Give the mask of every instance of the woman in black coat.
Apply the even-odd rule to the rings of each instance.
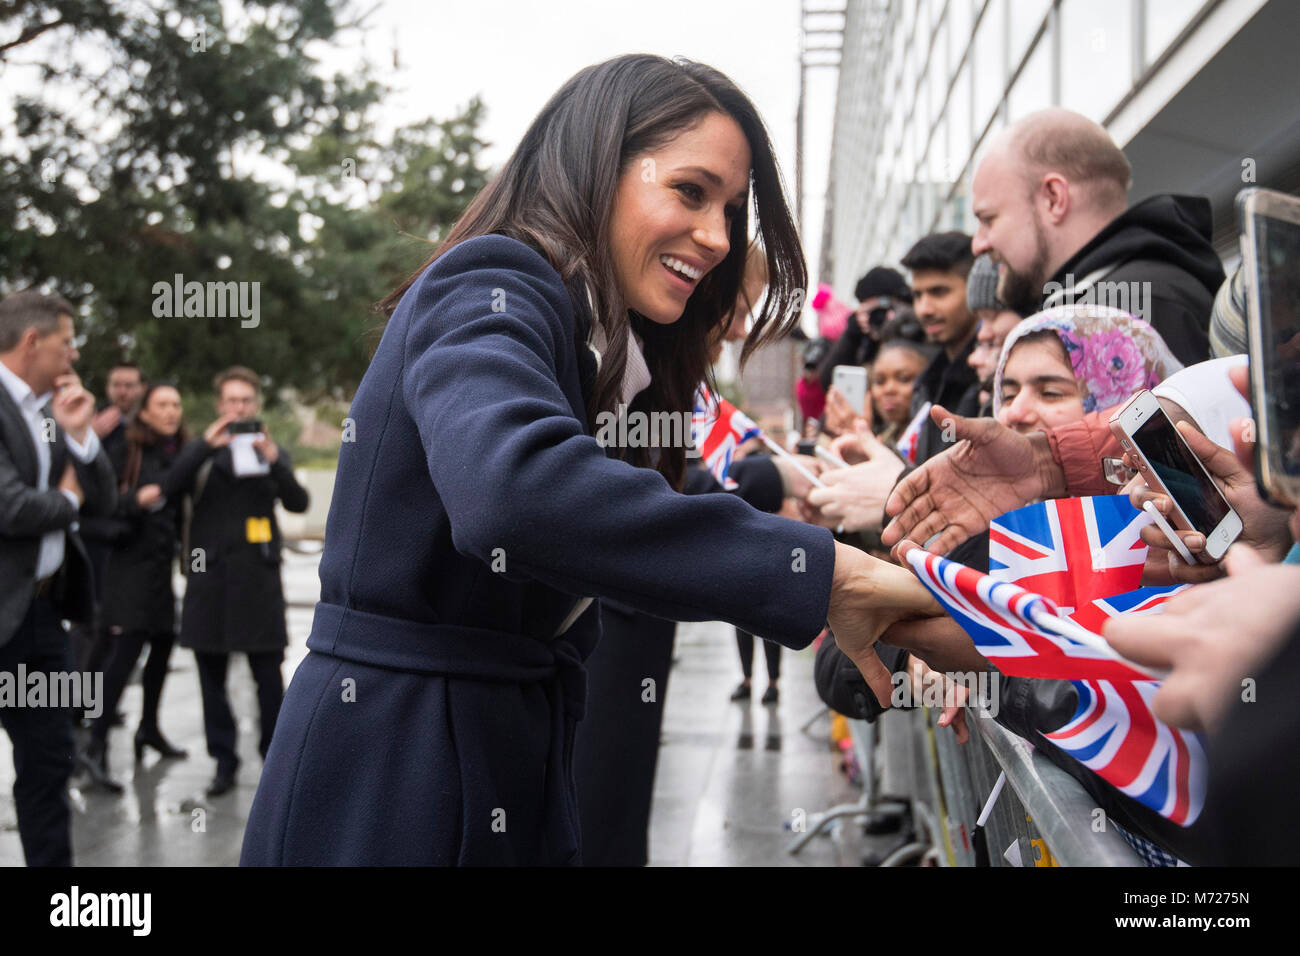
[[[759,512],[731,495],[680,495],[686,460],[680,417],[689,425],[694,391],[707,375],[707,346],[737,296],[747,247],[751,191],[771,281],[746,351],[789,332],[798,323],[807,270],[762,121],[744,94],[719,72],[697,63],[631,54],[582,70],[546,104],[499,175],[477,196],[428,264],[389,298],[390,320],[351,408],[354,439],[342,446],[320,569],[321,593],[307,649],[286,695],[245,832],[241,862],[247,865],[376,864],[570,864],[582,862],[573,771],[574,734],[587,701],[584,661],[600,635],[599,597],[673,620],[724,620],[796,648],[809,644],[828,621],[885,700],[891,687],[871,645],[893,621],[942,613],[911,573],[834,542],[830,532]],[[600,439],[616,410],[679,425],[677,443]]]
[[[175,598],[171,582],[178,537],[179,503],[164,496],[161,489],[185,439],[180,395],[174,387],[159,383],[148,386],[113,463],[120,478],[115,538],[106,566],[101,615],[112,646],[106,665],[103,710],[92,725],[87,757],[106,774],[106,741],[111,722],[130,674],[146,644],[151,648],[142,675],[143,703],[140,723],[133,740],[136,760],[140,760],[146,747],[153,747],[163,757],[186,757],[186,752],[171,745],[158,728],[158,709],[175,633]]]

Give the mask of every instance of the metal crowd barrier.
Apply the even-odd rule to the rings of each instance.
[[[1028,742],[1002,728],[984,712],[967,709],[968,744],[959,746],[951,729],[937,726],[938,710],[921,708],[886,712],[874,724],[849,720],[864,787],[861,799],[810,817],[808,829],[788,849],[794,854],[817,833],[838,819],[862,820],[878,806],[882,793],[910,798],[916,837],[890,854],[881,865],[890,866],[917,862],[952,866],[975,866],[974,840],[976,822],[1001,772],[1008,778],[984,827],[991,866],[1144,866],[1143,861],[1112,826],[1093,829],[1095,802],[1075,780],[1034,750]]]

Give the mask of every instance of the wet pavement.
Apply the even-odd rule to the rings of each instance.
[[[679,625],[675,663],[669,681],[650,835],[652,865],[832,865],[856,862],[853,841],[818,836],[796,856],[787,855],[791,824],[832,804],[856,799],[857,791],[837,769],[838,760],[828,744],[828,719],[821,716],[805,734],[799,728],[822,708],[812,686],[812,650],[783,654],[780,704],[766,707],[758,701],[766,682],[761,650],[757,652],[754,700],[740,704],[727,699],[741,677],[732,627],[719,622]],[[110,734],[109,770],[127,788],[121,796],[74,784],[70,791],[74,811],[73,838],[75,863],[90,866],[232,866],[238,861],[243,830],[261,769],[257,740],[255,688],[245,658],[238,654],[230,669],[230,693],[239,728],[240,773],[234,791],[214,799],[203,795],[215,769],[204,743],[199,685],[193,653],[178,646],[173,652],[161,707],[160,728],[173,744],[189,751],[187,760],[160,760],[152,750],[136,765],[130,748],[140,708],[140,685],[134,678],[122,700],[127,723]],[[290,638],[284,670],[286,685],[306,651],[305,644],[319,592],[315,556],[286,552],[284,573]],[[23,864],[11,794],[13,771],[9,737],[0,733],[0,866]]]

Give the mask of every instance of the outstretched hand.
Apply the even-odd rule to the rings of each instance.
[[[815,510],[812,522],[828,527],[840,526],[847,531],[878,531],[881,525],[884,503],[898,476],[905,467],[902,461],[872,434],[862,419],[855,424],[856,435],[839,438],[832,446],[832,452],[843,456],[847,450],[862,461],[846,469],[826,469],[821,477],[825,487],[809,489],[806,498],[808,505]]]
[[[1225,560],[1229,576],[1220,581],[1195,586],[1169,600],[1161,614],[1114,617],[1105,622],[1102,634],[1117,652],[1135,663],[1170,671],[1153,700],[1154,715],[1173,726],[1195,729],[1212,728],[1243,689],[1242,679],[1261,676],[1260,669],[1289,635],[1300,616],[1300,567],[1268,563],[1248,546],[1236,544],[1230,548]]]
[[[848,545],[837,543],[835,547],[835,568],[827,620],[837,645],[855,664],[882,706],[889,707],[892,691],[891,675],[875,653],[874,644],[892,626],[902,620],[941,616],[945,611],[910,571],[878,559]]]
[[[955,416],[939,405],[931,408],[932,420],[951,434],[957,444],[922,465],[896,486],[886,505],[886,512],[894,518],[881,534],[885,546],[895,547],[907,539],[941,555],[988,528],[992,519],[1048,495],[1061,484],[1060,468],[1053,464],[1045,434],[1022,435],[990,419],[971,419]]]

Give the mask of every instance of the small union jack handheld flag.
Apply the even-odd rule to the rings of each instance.
[[[1068,724],[1044,736],[1121,791],[1181,826],[1194,822],[1202,809],[1208,772],[1201,735],[1172,728],[1155,718],[1150,703],[1160,683],[1116,655],[1096,632],[1110,615],[1158,613],[1169,598],[1184,588],[1139,587],[1146,551],[1137,534],[1150,517],[1132,508],[1125,496],[1047,501],[997,518],[990,529],[990,576],[917,548],[906,555],[919,577],[972,638],[979,650],[1007,675],[1071,680],[1080,704]]]
[[[724,488],[735,488],[735,483],[726,477],[736,448],[751,438],[763,435],[756,423],[724,398],[713,395],[705,385],[701,384],[696,394],[692,422],[692,444],[698,455],[703,458],[706,466]]]

